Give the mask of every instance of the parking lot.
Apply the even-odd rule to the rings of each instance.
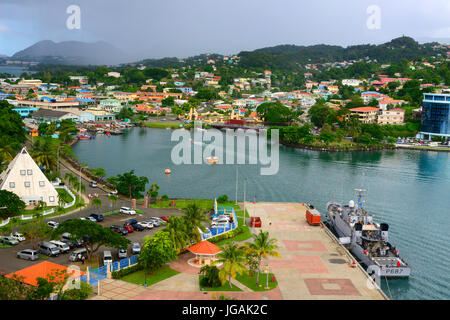
[[[30,241],[23,241],[16,245],[6,248],[0,248],[0,271],[7,274],[30,266],[37,263],[44,261],[43,258],[33,261],[22,260],[16,257],[17,252],[26,249],[31,249]],[[120,213],[105,216],[103,221],[98,224],[108,228],[113,225],[123,226],[126,221],[130,219],[135,219],[140,222],[148,220],[154,216],[179,216],[183,213],[177,209],[150,209],[142,209],[145,214],[128,215]],[[156,232],[164,228],[164,225],[152,229],[148,229],[141,231],[135,231],[124,236],[132,242],[138,242],[142,244],[146,236],[151,236]],[[103,212],[106,210],[99,210],[85,209],[85,210],[61,217],[57,217],[46,219],[61,223],[65,220],[78,218],[87,216],[93,212]],[[68,253],[61,254],[57,257],[45,257],[45,260],[67,266],[73,263],[69,261],[70,254],[73,250]],[[114,261],[118,260],[117,249],[105,247],[101,246],[95,255],[102,258],[104,250],[111,250]],[[128,246],[128,256],[131,256],[131,245]]]

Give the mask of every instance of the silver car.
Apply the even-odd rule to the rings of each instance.
[[[124,249],[122,248],[118,250],[118,258],[121,259],[127,258],[127,249]]]
[[[12,237],[8,236],[2,236],[4,237],[0,237],[0,243],[3,243],[9,245],[16,245],[20,242],[19,241]]]
[[[141,247],[139,243],[135,242],[132,245],[132,254],[139,254],[141,250]]]
[[[17,258],[33,261],[39,259],[39,255],[37,250],[27,249],[26,249],[17,253]]]

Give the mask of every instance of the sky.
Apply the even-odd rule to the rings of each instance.
[[[11,55],[41,40],[52,40],[56,42],[71,40],[90,42],[101,41],[109,42],[127,54],[130,59],[172,57],[181,58],[203,53],[235,54],[242,51],[283,44],[309,45],[316,44],[328,44],[345,46],[359,44],[379,44],[403,35],[410,36],[421,42],[429,42],[435,40],[450,39],[450,0],[268,0],[68,0],[0,0],[0,54]],[[66,22],[72,14],[66,12],[69,5],[77,5],[80,10],[80,29],[69,29]]]

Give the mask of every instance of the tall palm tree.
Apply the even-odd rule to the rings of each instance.
[[[44,138],[42,139],[38,139],[33,143],[31,155],[36,162],[37,162],[40,167],[45,167],[45,171],[55,171],[57,166],[57,145],[49,138]]]
[[[197,204],[196,202],[193,202],[183,209],[184,218],[185,218],[192,228],[192,229],[191,233],[197,237],[198,239],[200,235],[197,228],[198,228],[203,231],[207,231],[203,224],[203,222],[209,222],[209,221],[208,217],[204,214],[203,214],[201,209]]]
[[[171,239],[175,245],[175,249],[179,252],[186,247],[190,240],[188,227],[183,217],[170,217],[167,225],[164,231],[169,233]]]
[[[218,258],[213,264],[223,263],[223,265],[219,272],[219,277],[223,285],[228,277],[229,287],[232,288],[231,279],[236,278],[237,274],[247,273],[247,269],[245,265],[245,253],[244,248],[240,247],[237,244],[231,243],[222,247],[222,251],[215,256]]]
[[[270,238],[268,231],[263,232],[262,230],[257,234],[252,234],[253,242],[248,242],[244,245],[246,246],[245,250],[248,252],[252,252],[256,254],[258,262],[257,264],[258,268],[256,283],[256,285],[259,285],[259,278],[262,258],[266,258],[266,259],[270,256],[276,257],[280,257],[280,254],[276,250],[279,248],[277,244],[277,239],[273,238]]]
[[[108,198],[111,202],[111,206],[114,206],[115,208],[115,203],[117,202],[118,198],[118,196],[112,194],[108,196]]]
[[[95,209],[98,209],[102,207],[102,200],[99,198],[95,198],[92,200],[92,204],[97,208]]]

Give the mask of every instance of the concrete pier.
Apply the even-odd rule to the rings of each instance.
[[[343,247],[326,227],[320,226],[310,226],[307,222],[305,217],[306,209],[304,205],[299,203],[269,203],[261,202],[256,204],[246,203],[246,207],[250,216],[259,216],[262,221],[262,231],[269,231],[270,235],[278,240],[280,258],[269,257],[270,271],[276,276],[283,299],[292,300],[314,300],[318,299],[335,300],[380,300],[387,299],[386,295],[378,288],[368,285],[368,275],[356,261],[356,266],[351,266],[354,260],[347,250]],[[262,274],[262,282],[265,286],[266,279],[265,274]]]

